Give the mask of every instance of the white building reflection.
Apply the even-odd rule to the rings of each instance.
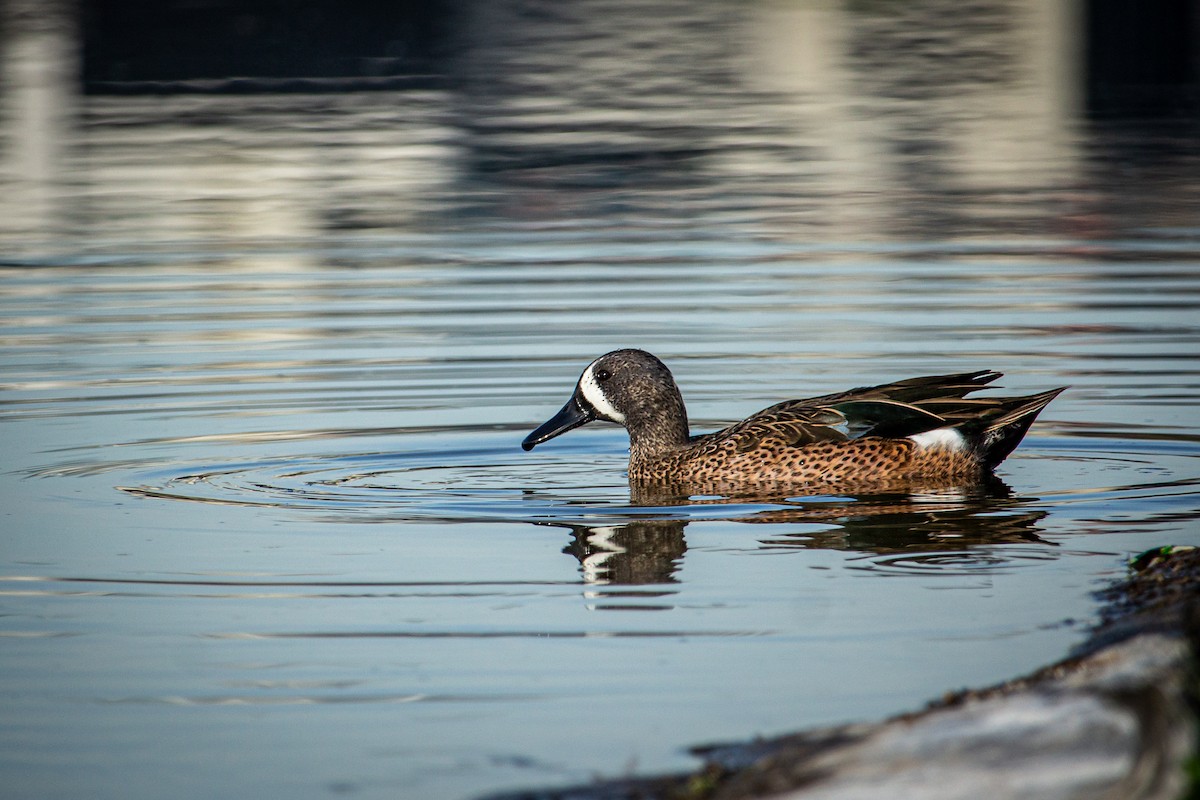
[[[67,234],[72,174],[68,161],[79,102],[79,61],[78,32],[73,4],[54,0],[11,0],[0,4],[0,85],[0,209],[0,235],[27,240],[51,241]]]

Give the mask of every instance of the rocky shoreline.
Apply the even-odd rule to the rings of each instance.
[[[1197,701],[1200,696],[1200,659],[1200,548],[1162,547],[1143,553],[1131,563],[1127,579],[1101,592],[1101,618],[1086,642],[1067,658],[1027,676],[987,688],[953,693],[921,710],[881,721],[817,729],[770,739],[696,748],[704,766],[691,773],[599,782],[585,786],[493,794],[488,800],[846,800],[917,797],[921,800],[1036,798],[1040,800],[1175,800],[1200,797],[1200,761],[1197,757]]]

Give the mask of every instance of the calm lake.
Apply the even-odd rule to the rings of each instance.
[[[456,88],[326,94],[7,95],[27,98],[42,127],[28,132],[9,108],[0,213],[0,776],[11,797],[453,798],[694,766],[687,747],[911,710],[949,690],[1001,681],[1065,656],[1095,617],[1095,591],[1124,574],[1128,557],[1155,545],[1200,543],[1200,150],[1194,128],[1085,122],[1052,81],[966,64],[957,81],[931,82],[906,61],[879,78],[880,54],[826,31],[819,41],[846,45],[837,92],[801,82],[772,48],[801,22],[778,8],[702,53],[670,43],[716,71],[668,70],[642,48],[626,68],[660,76],[585,97],[525,90],[615,68],[621,50],[557,61],[553,47],[519,65],[482,51]],[[627,438],[615,425],[592,425],[525,454],[520,439],[560,407],[592,357],[625,346],[650,349],[675,370],[696,432],[714,429],[780,400],[925,374],[995,368],[1013,395],[1069,385],[999,472],[1007,492],[884,497],[796,496],[645,507],[632,503],[624,475]],[[1036,20],[1015,32],[1014,64],[1042,53]]]

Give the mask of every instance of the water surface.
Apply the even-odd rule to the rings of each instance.
[[[1027,85],[969,80],[908,106],[881,84],[861,90],[833,116],[808,94],[781,95],[786,70],[737,69],[736,40],[704,58],[728,61],[720,112],[691,102],[683,84],[581,142],[563,134],[577,107],[556,116],[476,80],[460,92],[85,98],[38,202],[6,198],[0,290],[0,509],[0,771],[15,796],[466,797],[500,789],[688,767],[687,746],[910,710],[950,689],[1002,680],[1064,656],[1095,616],[1094,591],[1122,573],[1128,556],[1157,544],[1200,544],[1200,293],[1197,150],[1180,131],[1082,125]],[[713,429],[779,400],[923,374],[996,368],[1013,394],[1070,384],[1000,471],[1004,490],[873,497],[803,495],[640,504],[625,484],[626,436],[614,426],[592,425],[525,454],[519,440],[560,406],[589,359],[623,345],[651,349],[676,371],[696,431]],[[852,48],[847,74],[865,76],[879,54]],[[463,70],[484,75],[499,55],[482,51]],[[472,91],[492,99],[487,115],[465,112]]]

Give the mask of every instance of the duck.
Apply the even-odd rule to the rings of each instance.
[[[1061,387],[1028,396],[966,397],[1001,377],[1003,373],[987,370],[920,377],[775,404],[719,431],[692,435],[682,395],[669,368],[654,355],[641,349],[618,349],[598,357],[584,368],[566,405],[522,440],[525,451],[595,420],[623,425],[629,436],[628,480],[634,486],[732,487],[787,486],[855,487],[912,483],[965,485],[989,479],[998,465],[1017,447],[1041,411],[1068,387]]]

